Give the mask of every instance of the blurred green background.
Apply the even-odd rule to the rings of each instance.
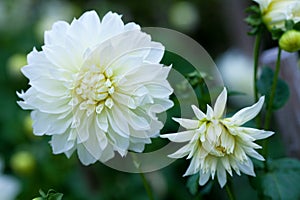
[[[221,0],[212,0],[208,1],[202,0],[183,1],[169,0],[164,1],[154,0],[150,1],[120,0],[73,0],[0,0],[0,7],[0,91],[0,156],[4,163],[2,174],[10,175],[15,178],[20,186],[17,199],[24,200],[39,196],[38,192],[40,188],[46,192],[51,188],[64,194],[64,200],[101,199],[124,199],[139,200],[148,199],[139,175],[120,172],[99,163],[86,167],[82,166],[77,158],[76,152],[69,160],[63,155],[53,155],[49,143],[50,137],[37,137],[32,134],[30,113],[22,110],[16,103],[17,99],[16,91],[26,90],[28,81],[20,72],[20,68],[26,64],[26,56],[34,46],[39,50],[43,44],[43,32],[51,27],[52,23],[58,20],[65,20],[70,22],[74,17],[78,18],[85,10],[96,10],[101,18],[107,11],[114,11],[123,15],[124,22],[134,21],[144,27],[148,26],[169,28],[177,30],[186,34],[198,41],[209,53],[214,58],[218,58],[227,50],[232,48],[241,50],[246,57],[251,56],[252,46],[252,39],[246,35],[247,27],[243,20],[245,16],[244,9],[251,1],[233,0],[229,3]],[[187,178],[181,178],[188,165],[184,158],[161,170],[146,174],[152,188],[157,199],[212,199],[227,199],[225,192],[215,183],[201,189],[197,196],[191,195],[186,185]],[[255,199],[255,193],[247,183],[247,176],[239,177],[235,176],[233,182],[239,197],[247,198],[246,194],[250,194],[249,199]],[[168,63],[173,61],[171,56],[165,56],[164,61]],[[164,129],[169,131],[176,128],[172,124]],[[280,156],[283,151],[277,149],[274,154]],[[283,146],[278,140],[274,140],[279,146]],[[160,140],[153,145],[161,145]]]

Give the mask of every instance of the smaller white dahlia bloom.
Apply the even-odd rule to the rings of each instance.
[[[263,20],[266,25],[269,29],[275,28],[279,28],[280,29],[285,30],[285,21],[288,20],[292,20],[296,23],[300,21],[300,1],[298,0],[252,0],[258,3],[261,11]]]
[[[114,157],[115,151],[124,157],[128,150],[139,152],[143,151],[145,144],[151,143],[151,137],[158,136],[163,124],[158,119],[156,115],[173,106],[173,102],[168,99],[173,90],[167,80],[170,67],[166,67],[159,63],[164,53],[164,45],[151,41],[151,37],[141,31],[140,26],[134,23],[124,24],[120,15],[110,12],[105,15],[101,22],[95,10],[84,13],[79,19],[74,19],[71,24],[61,21],[54,23],[51,30],[45,32],[45,43],[41,51],[33,50],[28,56],[28,65],[22,68],[22,72],[29,80],[30,88],[25,92],[17,93],[24,100],[17,102],[22,108],[32,110],[33,128],[34,135],[52,135],[50,143],[55,154],[64,153],[69,157],[76,149],[79,158],[83,164],[87,165],[99,160],[104,162]]]
[[[160,135],[163,138],[167,138],[174,142],[187,142],[187,144],[168,157],[181,158],[187,155],[187,159],[191,159],[191,162],[184,176],[198,173],[200,174],[199,185],[204,185],[210,178],[214,179],[216,173],[221,188],[225,185],[227,180],[226,175],[226,170],[232,177],[232,168],[240,176],[240,171],[248,175],[255,176],[252,160],[248,157],[252,157],[262,161],[265,159],[254,150],[262,147],[253,142],[256,140],[267,138],[273,134],[274,132],[245,127],[241,127],[244,123],[252,119],[258,114],[262,107],[264,102],[264,97],[261,97],[258,102],[250,107],[247,107],[237,112],[236,114],[229,118],[222,118],[226,104],[227,98],[227,92],[225,88],[224,89],[217,99],[213,109],[207,104],[207,113],[205,114],[195,106],[193,104],[192,108],[197,118],[196,120],[190,119],[172,118],[183,127],[187,129],[187,131],[176,133]]]

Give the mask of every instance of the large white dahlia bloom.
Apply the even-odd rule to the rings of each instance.
[[[210,178],[214,179],[216,173],[221,188],[225,185],[227,180],[226,175],[226,170],[232,177],[232,168],[239,176],[241,171],[246,174],[253,176],[255,176],[252,160],[248,157],[252,157],[262,161],[265,159],[254,149],[262,148],[253,141],[266,138],[273,134],[273,132],[261,130],[245,127],[241,127],[244,123],[250,120],[256,116],[262,108],[264,101],[264,97],[261,97],[258,102],[250,107],[247,107],[237,112],[236,114],[229,118],[222,118],[226,104],[227,98],[227,92],[225,88],[224,89],[217,99],[213,109],[207,104],[207,113],[205,114],[195,106],[191,106],[197,118],[196,120],[191,119],[173,118],[176,121],[188,131],[170,134],[165,134],[160,136],[175,142],[187,142],[187,144],[169,156],[173,158],[181,158],[188,155],[187,159],[191,159],[191,162],[184,176],[198,173],[200,174],[199,185],[204,185]]]
[[[28,55],[28,65],[22,68],[22,72],[29,80],[30,88],[25,92],[17,93],[24,100],[17,102],[22,108],[32,110],[33,130],[35,135],[52,135],[51,143],[54,154],[65,153],[68,157],[76,150],[82,163],[86,165],[93,163],[98,160],[104,162],[114,157],[115,150],[123,157],[129,151],[142,152],[146,143],[151,143],[150,138],[157,136],[163,125],[157,118],[156,114],[165,111],[174,104],[168,98],[173,91],[167,80],[170,67],[165,67],[159,63],[164,53],[164,47],[159,43],[151,41],[151,37],[140,30],[140,26],[134,23],[123,24],[120,15],[110,12],[105,15],[101,22],[96,12],[90,11],[85,13],[78,19],[74,19],[71,24],[61,21],[54,23],[51,30],[45,32],[45,44],[40,52],[35,49]]]

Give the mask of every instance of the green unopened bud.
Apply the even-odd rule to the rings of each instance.
[[[26,151],[22,151],[18,152],[12,156],[10,164],[14,172],[20,175],[28,175],[33,173],[35,168],[35,159],[31,153]]]
[[[284,50],[290,52],[294,52],[300,50],[300,31],[292,30],[285,32],[281,37],[279,41],[279,46]]]
[[[31,200],[43,200],[43,198],[41,197],[37,197],[35,198]]]

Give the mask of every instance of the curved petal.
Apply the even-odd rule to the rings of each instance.
[[[223,115],[227,100],[227,91],[225,87],[224,88],[222,92],[221,92],[216,101],[214,107],[214,117],[218,119],[219,118],[223,116],[221,115]]]
[[[185,142],[190,141],[195,134],[195,131],[191,130],[193,131],[186,131],[170,134],[168,134],[160,135],[161,138],[167,138],[171,141],[176,142]]]
[[[173,117],[172,119],[177,122],[183,127],[187,129],[194,129],[198,128],[199,124],[199,121],[197,120],[186,119],[180,118],[175,118]]]
[[[190,106],[192,107],[193,111],[198,119],[201,120],[205,118],[206,118],[206,116],[199,108],[194,105]]]
[[[221,188],[223,188],[225,185],[227,181],[227,178],[225,168],[224,170],[223,166],[219,166],[222,164],[219,164],[217,170],[217,174],[218,182]]]
[[[239,111],[234,115],[230,118],[231,123],[232,123],[237,126],[238,126],[242,125],[255,117],[260,111],[264,103],[264,96],[262,97],[260,97],[259,101],[255,104],[249,107],[244,108]]]

